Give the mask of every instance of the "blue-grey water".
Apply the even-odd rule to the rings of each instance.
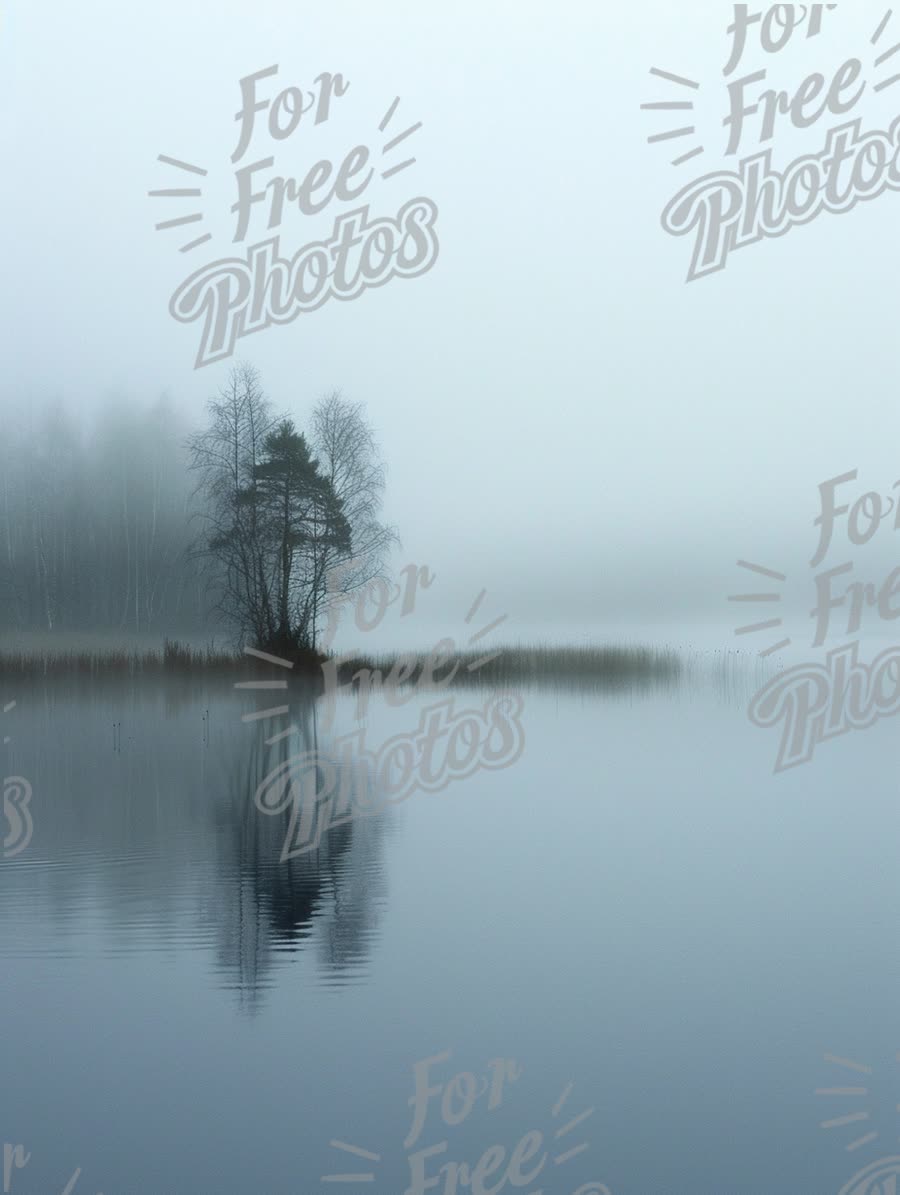
[[[808,765],[774,776],[775,735],[750,725],[746,712],[755,677],[710,673],[658,688],[607,692],[524,691],[522,758],[330,830],[316,849],[282,863],[283,822],[255,808],[255,782],[285,744],[263,745],[287,720],[241,721],[272,694],[235,694],[228,686],[30,685],[2,721],[6,773],[30,780],[33,837],[25,850],[0,862],[0,1134],[31,1156],[23,1168],[5,1151],[10,1195],[63,1193],[107,1195],[450,1191],[597,1192],[619,1195],[789,1195],[839,1191],[864,1166],[900,1152],[900,909],[897,723],[889,721],[821,746]],[[415,729],[424,696],[396,709],[375,701],[365,724],[372,744]],[[308,718],[297,741],[315,734],[319,750],[354,717],[350,701],[341,704],[335,733]],[[415,1134],[416,1063],[433,1058],[418,1074],[434,1090]],[[482,693],[456,691],[458,708],[479,705]]]

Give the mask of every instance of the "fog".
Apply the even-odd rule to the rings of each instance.
[[[726,17],[651,0],[638,6],[461,3],[447,6],[213,2],[142,6],[88,0],[76,5],[7,5],[0,31],[0,136],[7,182],[0,197],[6,282],[0,301],[4,367],[1,389],[4,422],[59,401],[76,419],[120,407],[148,410],[166,393],[181,425],[195,427],[235,358],[253,362],[274,402],[303,421],[317,399],[334,387],[365,405],[389,469],[383,516],[403,537],[396,563],[429,564],[442,579],[430,615],[459,618],[481,587],[523,635],[577,627],[612,636],[637,625],[734,627],[726,595],[748,591],[738,558],[804,578],[816,546],[819,483],[858,468],[859,488],[887,495],[900,473],[893,446],[893,280],[900,261],[893,194],[746,248],[722,272],[685,284],[691,246],[660,229],[660,212],[679,184],[668,147],[646,144],[655,126],[640,104],[672,97],[648,72],[651,65],[719,82],[727,50]],[[276,172],[301,178],[319,157],[340,161],[353,144],[370,143],[395,96],[402,97],[390,131],[423,125],[403,146],[416,165],[371,185],[371,213],[393,215],[411,197],[428,196],[438,207],[439,259],[422,277],[398,279],[238,340],[234,356],[195,369],[201,326],[172,319],[168,301],[191,271],[244,249],[232,244],[240,79],[278,63],[278,75],[258,83],[260,100],[331,71],[350,83],[330,119],[316,126],[307,115],[289,139],[272,144],[259,115],[245,164],[274,152]],[[845,12],[816,39],[793,44],[790,77],[830,70],[867,43],[877,14]],[[157,160],[160,154],[204,168],[201,225],[155,231],[155,224],[193,211],[192,201],[148,197],[150,190],[192,185],[198,180]],[[280,229],[287,255],[331,232],[338,200],[315,216],[289,210]],[[895,554],[887,524],[869,550],[866,580]],[[888,127],[890,91],[873,98],[866,123]],[[248,243],[266,239],[263,204],[252,209]],[[183,255],[178,247],[207,231],[212,243]],[[813,590],[808,585],[795,607],[808,613]]]
[[[900,187],[900,5],[707,3],[502,0],[253,0],[16,0],[0,5],[0,362],[0,1004],[7,1013],[0,1094],[5,1192],[295,1194],[340,1186],[411,1194],[522,1190],[584,1195],[896,1191],[899,1033],[897,720],[900,709],[900,465],[895,366]]]

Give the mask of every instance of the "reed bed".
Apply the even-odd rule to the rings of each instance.
[[[677,684],[682,677],[682,661],[673,650],[634,646],[563,646],[528,644],[518,644],[489,652],[469,652],[457,654],[443,666],[434,669],[434,681],[441,684],[453,672],[450,684],[455,687],[492,688],[544,688],[556,690],[603,690]],[[348,673],[364,667],[377,669],[385,678],[396,663],[396,657],[382,656],[368,662],[362,660],[347,666]],[[421,684],[426,667],[425,657],[420,656],[406,683],[410,685]]]
[[[684,665],[673,650],[638,647],[581,646],[573,647],[521,644],[487,653],[465,652],[433,670],[435,682],[443,681],[457,664],[451,683],[461,687],[503,687],[507,686],[583,688],[678,682]],[[0,679],[7,681],[82,679],[87,681],[188,679],[230,683],[244,674],[285,676],[285,670],[245,653],[193,648],[175,641],[166,641],[162,650],[48,651],[0,653]],[[361,656],[343,660],[339,671],[342,683],[348,684],[363,670],[387,678],[395,668],[409,686],[422,683],[429,653],[420,651],[415,668],[403,667],[403,655]],[[290,676],[309,680],[322,675],[321,665],[328,658],[311,652],[295,654]]]

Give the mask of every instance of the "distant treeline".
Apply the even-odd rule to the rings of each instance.
[[[335,391],[317,400],[307,415],[307,431],[268,399],[255,367],[243,362],[230,368],[199,426],[190,427],[171,401],[163,398],[147,409],[120,402],[89,418],[77,418],[60,406],[37,410],[21,407],[7,424],[0,450],[0,630],[85,631],[179,634],[225,629],[246,642],[288,653],[313,650],[323,625],[323,612],[335,593],[352,593],[380,574],[397,534],[378,518],[386,479],[379,450],[361,404],[348,401]]]
[[[192,556],[191,494],[197,482],[189,473],[185,443],[190,429],[172,401],[161,399],[147,410],[121,401],[90,418],[77,418],[60,405],[34,410],[22,409],[6,418],[0,452],[0,629],[70,630],[96,628],[141,632],[176,628],[187,631],[209,627],[210,604],[202,564]]]

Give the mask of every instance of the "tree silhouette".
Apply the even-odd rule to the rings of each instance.
[[[264,441],[264,458],[255,468],[253,498],[259,512],[259,522],[273,558],[270,571],[274,577],[274,633],[268,646],[283,650],[314,647],[304,582],[309,573],[302,565],[328,547],[340,555],[349,555],[352,547],[351,529],[329,479],[322,474],[304,436],[290,419],[283,419]]]

